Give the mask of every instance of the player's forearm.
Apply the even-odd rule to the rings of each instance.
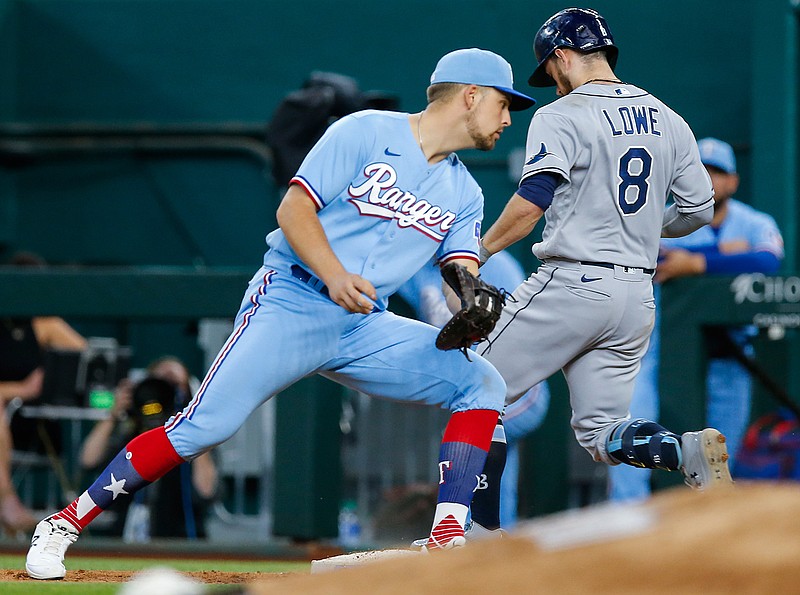
[[[443,278],[442,285],[442,292],[445,298],[447,309],[453,314],[459,311],[462,307],[461,299]],[[477,264],[473,261],[468,259],[457,259],[452,261],[463,266],[474,276],[478,276],[479,272]]]
[[[277,221],[290,245],[304,263],[306,263],[313,273],[325,282],[328,277],[345,272],[344,268],[332,249],[317,215],[315,205],[298,186],[293,185],[289,189],[277,212]]]
[[[677,205],[673,203],[665,211],[662,224],[662,230],[661,237],[668,238],[682,237],[690,233],[711,222],[714,210],[712,205],[705,209],[698,211],[687,213],[681,213],[678,209]]]
[[[493,255],[525,237],[531,232],[544,213],[542,209],[515,193],[509,201],[498,219],[483,236],[482,243],[485,249]]]

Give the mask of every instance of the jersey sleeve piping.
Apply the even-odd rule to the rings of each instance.
[[[479,259],[476,253],[468,251],[454,251],[446,254],[442,256],[439,260],[439,264],[443,265],[454,260],[463,259],[473,260],[474,262],[479,263]]]
[[[700,205],[680,205],[676,203],[676,206],[679,213],[686,214],[693,213],[705,210],[713,206],[714,203],[713,196],[705,202]]]
[[[298,184],[315,204],[318,210],[322,209],[325,205],[318,193],[313,188],[308,181],[301,176],[295,176],[290,180],[289,184]]]
[[[520,180],[520,184],[528,178],[534,175],[542,173],[553,173],[558,175],[562,177],[565,181],[569,179],[568,175],[566,171],[558,168],[552,167],[545,167],[547,168],[537,169],[529,172],[522,176]]]

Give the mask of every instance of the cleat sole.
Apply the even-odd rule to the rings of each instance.
[[[728,467],[726,463],[729,457],[725,443],[726,439],[724,435],[712,429],[707,429],[703,433],[706,457],[710,464],[711,477],[709,478],[710,485],[704,487],[712,487],[720,485],[729,485],[733,483]]]

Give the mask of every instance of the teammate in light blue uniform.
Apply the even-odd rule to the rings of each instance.
[[[507,446],[507,459],[500,487],[499,523],[508,530],[516,524],[518,503],[517,490],[519,478],[519,457],[518,440],[540,426],[547,412],[550,395],[547,383],[543,381],[531,389],[517,401],[507,406],[502,416]],[[442,289],[442,278],[434,261],[430,261],[398,290],[398,294],[414,309],[420,319],[438,328],[443,326],[451,317]],[[524,270],[518,261],[506,251],[500,251],[480,268],[481,278],[488,283],[511,293],[526,277]],[[483,495],[481,490],[488,490],[486,482],[480,482],[473,503]]]
[[[732,198],[738,187],[739,182],[734,151],[729,144],[714,138],[704,138],[698,142],[701,160],[708,170],[715,190],[715,213],[711,223],[684,237],[661,240],[662,256],[658,265],[655,280],[662,282],[678,277],[705,274],[733,275],[750,272],[773,274],[778,270],[784,254],[782,238],[778,226],[772,217]],[[712,344],[706,379],[707,423],[725,434],[732,468],[749,420],[752,388],[752,380],[748,371],[720,346]],[[658,384],[659,323],[658,316],[650,344],[637,377],[631,407],[632,417],[658,418],[659,401]],[[622,466],[609,469],[609,498],[614,501],[642,500],[650,495],[650,472]],[[714,330],[727,333],[749,356],[753,353],[750,339],[757,330],[751,326]]]
[[[332,125],[303,161],[277,211],[280,228],[269,235],[263,267],[252,277],[230,335],[190,404],[162,427],[133,439],[80,497],[66,508],[37,524],[26,562],[27,573],[38,580],[64,577],[63,553],[92,519],[119,497],[125,498],[181,463],[230,438],[255,408],[303,377],[317,373],[367,395],[438,405],[453,412],[442,442],[439,466],[439,496],[428,548],[442,548],[463,544],[464,525],[477,478],[484,464],[505,391],[503,379],[489,363],[473,353],[470,361],[458,352],[435,349],[436,328],[386,311],[386,299],[435,255],[440,263],[455,262],[478,274],[478,242],[483,211],[483,192],[453,152],[464,148],[493,149],[504,129],[511,123],[510,111],[532,107],[534,100],[513,90],[512,67],[497,54],[473,48],[449,53],[438,62],[428,89],[428,106],[419,115],[368,110],[347,116]]]

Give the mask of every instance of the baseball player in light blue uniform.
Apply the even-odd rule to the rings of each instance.
[[[773,274],[777,272],[784,255],[782,236],[775,221],[771,216],[732,198],[738,187],[735,153],[729,144],[714,138],[705,138],[698,141],[700,156],[711,177],[715,193],[715,213],[711,223],[684,237],[663,239],[660,261],[657,267],[655,279],[662,282],[674,278],[701,274],[732,275],[751,272]],[[715,330],[709,338],[710,348],[706,381],[707,423],[725,433],[730,457],[729,464],[733,467],[749,420],[752,389],[752,380],[749,372],[720,345],[717,333],[724,332],[748,355],[753,355],[750,339],[757,330],[751,326]],[[649,347],[642,361],[642,369],[637,377],[631,407],[632,416],[658,420],[659,400],[658,383],[659,325],[657,319]],[[650,496],[650,473],[637,471],[624,465],[609,469],[609,498],[614,501],[640,500]]]
[[[541,241],[531,247],[542,264],[512,295],[488,341],[479,351],[499,370],[507,385],[507,401],[511,403],[533,386],[560,370],[568,383],[572,412],[571,425],[578,442],[598,462],[680,471],[689,485],[700,490],[731,483],[724,436],[714,428],[677,434],[648,419],[630,419],[629,408],[634,381],[647,347],[655,316],[652,279],[659,251],[659,238],[684,236],[712,220],[713,211],[712,187],[689,126],[677,113],[647,91],[619,79],[613,71],[619,53],[606,20],[593,9],[571,8],[557,12],[540,27],[533,44],[538,64],[528,82],[534,86],[555,86],[559,99],[537,110],[530,124],[520,186],[482,239],[481,260],[528,236],[542,216],[546,219]],[[489,515],[479,518],[473,507],[473,519],[482,525],[493,520]],[[497,470],[484,469],[489,482],[498,480]],[[674,196],[674,204],[667,206],[668,195]]]
[[[437,405],[453,411],[443,439],[439,465],[439,497],[428,547],[441,548],[463,544],[465,519],[503,401],[505,384],[494,368],[475,353],[469,362],[461,353],[436,350],[438,328],[385,311],[388,297],[434,256],[441,263],[455,262],[478,274],[477,250],[483,211],[482,191],[453,151],[465,148],[492,149],[511,120],[510,111],[531,107],[535,101],[513,89],[512,67],[495,53],[473,48],[450,52],[438,62],[428,89],[428,107],[419,114],[367,111],[346,116],[332,125],[303,161],[276,213],[280,228],[268,235],[264,266],[252,277],[234,324],[234,329],[189,405],[160,428],[134,438],[80,497],[62,511],[38,523],[25,565],[30,576],[41,579],[64,577],[63,553],[87,524],[118,497],[125,497],[183,462],[230,438],[254,409],[301,378],[317,373],[365,394],[398,400]]]
[[[491,493],[490,487],[485,481],[479,481],[472,506],[493,506],[480,502],[485,498],[491,502],[499,496],[499,523],[505,528],[510,528],[516,523],[518,502],[519,458],[518,440],[539,427],[547,412],[550,395],[546,381],[535,386],[519,399],[506,407],[503,413],[503,425],[497,430],[503,432],[493,439],[501,441],[505,439],[507,448],[505,468],[498,493]],[[437,327],[441,327],[453,316],[447,306],[442,287],[442,279],[435,262],[431,261],[398,290],[398,294],[416,311],[420,319]],[[518,261],[505,250],[494,255],[480,269],[481,278],[488,283],[511,293],[526,277],[524,270]],[[479,537],[473,529],[470,536]]]

